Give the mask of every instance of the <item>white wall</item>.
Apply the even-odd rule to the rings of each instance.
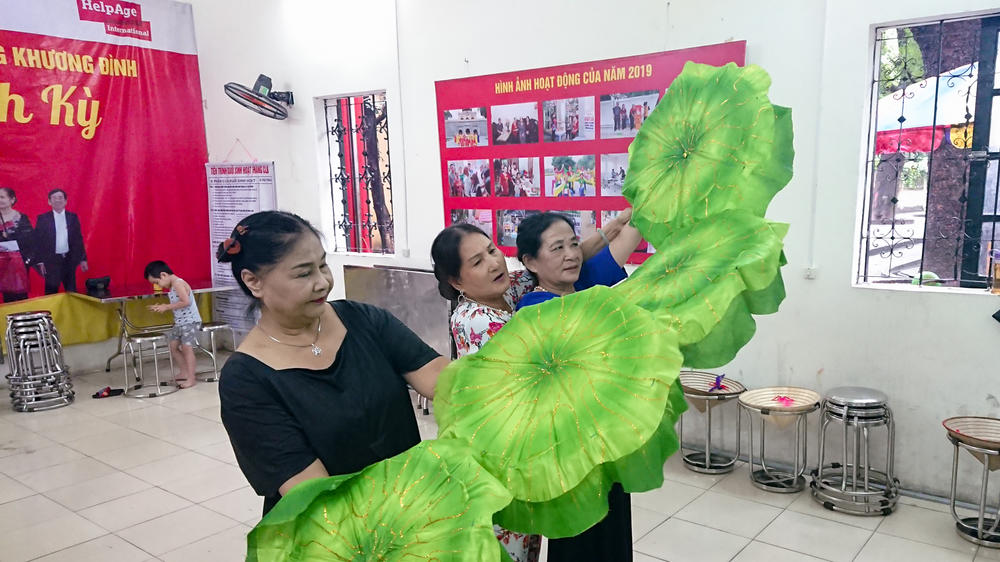
[[[323,128],[316,125],[324,116],[314,108],[315,98],[337,94],[348,94],[384,89],[388,92],[390,118],[400,115],[395,40],[395,12],[392,0],[370,0],[364,3],[314,0],[292,0],[280,2],[269,0],[193,0],[203,94],[206,104],[206,127],[211,161],[256,159],[276,161],[278,207],[291,210],[329,231],[332,227],[322,209],[330,209],[329,184],[319,182],[326,164],[318,159],[319,146],[325,147]],[[276,121],[259,116],[230,101],[223,92],[223,83],[234,81],[250,86],[261,72],[271,77],[275,91],[292,90],[296,101],[285,121]],[[389,151],[401,157],[393,159],[393,171],[404,174],[401,137],[393,135]],[[235,143],[238,139],[247,150]]]
[[[461,77],[645,53],[739,39],[748,40],[748,60],[771,72],[773,102],[793,108],[796,140],[795,179],[773,202],[770,217],[793,224],[786,241],[788,298],[777,315],[761,318],[757,336],[724,371],[752,386],[793,383],[822,391],[838,385],[863,384],[887,391],[897,415],[897,472],[905,487],[943,494],[949,484],[951,451],[939,423],[945,417],[962,414],[1000,415],[990,353],[1000,336],[1000,327],[989,316],[1000,304],[987,296],[896,292],[851,287],[851,264],[868,89],[871,24],[943,15],[939,0],[913,0],[907,3],[801,0],[672,0],[564,1],[398,0],[399,58],[396,52],[396,7],[388,0],[359,3],[313,0],[194,0],[211,159],[222,160],[238,137],[257,159],[277,161],[279,207],[300,213],[330,232],[328,184],[321,181],[316,118],[311,98],[385,88],[388,95],[398,246],[410,251],[410,258],[333,257],[332,264],[375,262],[427,267],[430,242],[443,224],[434,81]],[[252,82],[260,71],[275,79],[275,89],[293,89],[297,102],[287,122],[270,121],[254,115],[225,98],[221,86],[226,81]],[[946,10],[954,13],[995,8],[995,0],[951,0]],[[455,27],[482,31],[477,41],[455,41]],[[801,272],[809,265],[819,268],[818,279],[806,281]]]

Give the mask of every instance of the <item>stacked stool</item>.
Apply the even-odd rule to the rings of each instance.
[[[755,486],[766,491],[782,493],[792,493],[800,491],[805,487],[804,473],[807,456],[808,414],[820,408],[820,395],[814,391],[797,387],[767,387],[748,391],[739,395],[739,406],[747,413],[749,420],[749,452],[748,457],[751,483]],[[794,459],[790,470],[783,470],[767,464],[765,448],[766,443],[765,436],[767,423],[782,428],[795,423],[795,440],[792,445]],[[758,419],[759,433],[759,443],[755,442],[754,436],[755,414]]]
[[[9,384],[13,410],[23,412],[31,412],[62,407],[71,404],[75,398],[69,372],[64,363],[60,339],[50,313],[45,311],[10,314],[7,318],[5,339],[9,355],[9,373],[6,377]]]
[[[180,389],[174,378],[172,358],[169,352],[169,345],[166,336],[159,332],[144,332],[127,336],[124,343],[124,350],[125,396],[133,398],[150,398],[170,394]],[[154,381],[146,380],[143,367],[144,352],[153,359],[153,369]],[[161,379],[158,360],[161,354],[166,354],[169,361],[168,373]]]
[[[894,423],[887,396],[878,390],[850,386],[831,389],[823,401],[819,459],[810,484],[812,496],[827,509],[858,515],[888,515],[895,509],[899,494],[898,481],[893,474],[894,452]],[[830,423],[840,423],[844,429],[841,460],[826,464],[826,432]],[[885,428],[886,438],[884,471],[871,468],[869,432],[880,427]]]
[[[732,457],[712,450],[712,412],[713,408],[738,397],[747,389],[739,382],[712,373],[693,371],[682,371],[678,376],[685,397],[698,411],[706,414],[704,447],[697,449],[683,446],[683,416],[681,416],[678,431],[685,465],[691,470],[702,473],[719,474],[731,472],[740,454],[740,420],[741,416],[737,410],[736,423],[736,453]]]
[[[997,525],[1000,521],[1000,506],[991,514],[987,514],[987,497],[989,474],[1000,467],[1000,419],[981,417],[964,416],[949,418],[943,422],[954,449],[950,498],[950,509],[956,524],[956,530],[962,538],[979,545],[990,548],[1000,548],[1000,530]],[[960,517],[956,510],[956,492],[958,475],[959,449],[964,449],[977,458],[983,465],[979,498],[976,517]]]

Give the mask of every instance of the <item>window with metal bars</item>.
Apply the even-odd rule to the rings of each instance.
[[[324,99],[327,151],[329,162],[329,178],[336,228],[335,251],[389,254],[394,253],[394,229],[392,190],[388,143],[389,133],[387,117],[385,91],[366,94]]]
[[[857,283],[862,284],[906,283],[915,285],[984,288],[987,284],[990,248],[1000,248],[1000,211],[998,207],[1000,155],[1000,125],[991,128],[991,115],[1000,118],[1000,82],[997,78],[1000,12],[983,16],[947,19],[875,29],[871,94],[871,119],[865,189],[858,242]]]

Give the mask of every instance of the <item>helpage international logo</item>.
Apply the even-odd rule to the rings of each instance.
[[[151,41],[151,27],[149,21],[142,21],[141,7],[138,3],[110,0],[77,0],[79,14],[81,21],[88,21],[104,23],[106,33],[110,35],[129,37]]]

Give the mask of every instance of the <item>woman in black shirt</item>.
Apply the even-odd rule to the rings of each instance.
[[[325,301],[333,282],[318,233],[306,220],[289,213],[269,211],[246,216],[218,249],[218,261],[230,263],[239,286],[260,308],[260,320],[223,368],[219,386],[222,418],[240,467],[256,492],[264,498],[265,515],[294,485],[310,479],[354,472],[404,451],[420,441],[407,383],[424,396],[432,397],[436,378],[447,362],[387,311],[353,301]]]

